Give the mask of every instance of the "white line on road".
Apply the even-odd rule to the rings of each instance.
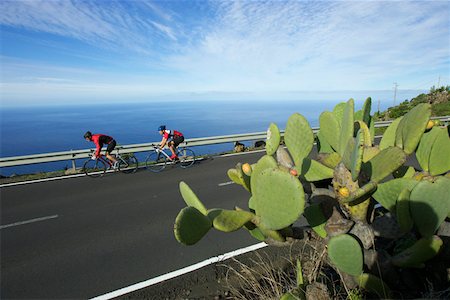
[[[1,224],[0,229],[22,225],[28,224],[31,223],[43,221],[51,219],[58,218],[58,215],[51,215],[53,216],[49,216],[23,221],[10,224],[2,225]]]
[[[263,242],[248,247],[239,249],[222,255],[217,256],[187,267],[165,274],[124,288],[102,295],[93,298],[90,300],[106,300],[121,296],[135,291],[161,282],[167,280],[180,276],[199,269],[205,266],[223,261],[238,255],[257,250],[264,247],[269,246]]]
[[[224,186],[232,184],[234,184],[234,182],[233,181],[229,181],[224,183],[219,183],[218,186]]]

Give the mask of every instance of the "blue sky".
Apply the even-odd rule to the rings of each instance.
[[[450,1],[176,1],[77,1],[1,0],[0,5],[1,51],[1,100],[3,105],[25,105],[45,103],[75,103],[88,102],[214,99],[245,100],[280,98],[306,100],[323,97],[329,97],[341,91],[386,91],[391,95],[394,81],[404,90],[427,90],[433,85],[450,83]]]

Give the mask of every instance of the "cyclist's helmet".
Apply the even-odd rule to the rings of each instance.
[[[162,125],[158,127],[158,131],[164,131],[166,128],[166,126],[164,125]]]
[[[92,137],[92,133],[89,131],[87,131],[84,135],[85,140],[87,138],[91,139],[90,138]]]

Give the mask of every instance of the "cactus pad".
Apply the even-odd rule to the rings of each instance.
[[[326,111],[321,114],[319,118],[320,126],[320,133],[319,137],[322,142],[322,138],[337,152],[339,145],[340,126],[334,114]]]
[[[396,147],[390,147],[385,149],[384,149],[377,155],[363,165],[364,172],[369,176],[372,181],[378,182],[386,177],[396,170],[406,161],[406,157],[405,152],[400,149]]]
[[[175,222],[174,229],[174,233],[177,240],[179,242],[186,245],[192,245],[198,242],[209,230],[212,226],[211,220],[196,208],[188,206],[182,209],[177,216]]]
[[[278,169],[265,169],[254,179],[255,173],[252,177],[252,202],[257,216],[261,218],[261,225],[268,229],[277,230],[287,227],[297,220],[304,209],[305,196],[302,185],[298,179],[285,172]]]
[[[432,236],[447,216],[450,209],[450,179],[443,177],[439,177],[433,181],[424,180],[418,183],[412,190],[410,196],[410,211],[415,224],[422,236],[427,237]]]
[[[427,172],[429,171],[429,167],[431,151],[435,141],[440,131],[438,127],[434,127],[429,131],[423,134],[416,152],[416,156],[419,163],[423,170]]]
[[[295,113],[289,117],[286,127],[284,138],[285,143],[296,165],[299,166],[304,158],[308,156],[311,151],[313,147],[314,137],[313,132],[308,122],[305,117],[297,113]]]
[[[408,248],[400,253],[392,257],[392,262],[395,266],[402,267],[421,267],[424,262],[434,257],[439,251],[443,244],[443,241],[437,236],[430,236],[432,237],[423,238],[418,241],[412,246]]]
[[[363,253],[360,245],[356,239],[351,236],[346,234],[342,234],[331,238],[328,243],[328,255],[333,264],[340,270],[346,273],[354,276],[358,276],[362,273],[363,269]]]
[[[433,145],[430,155],[429,168],[430,174],[434,176],[436,175],[443,174],[450,171],[450,140],[449,135],[448,128],[439,128],[439,132]]]
[[[426,128],[429,119],[431,114],[431,105],[427,103],[421,103],[409,111],[403,118],[400,122],[397,129],[396,134],[396,145],[404,150],[408,155],[415,151],[420,140]]]
[[[354,147],[351,155],[350,170],[352,174],[352,181],[356,181],[359,175],[361,168],[364,146],[364,141],[366,137],[364,137],[364,133],[360,130],[359,130],[355,140],[355,147]],[[370,141],[370,135],[368,138],[369,138]]]
[[[179,185],[179,188],[182,196],[187,206],[194,207],[204,215],[208,214],[207,213],[207,210],[203,204],[196,195],[191,189],[185,182],[181,181]]]
[[[342,119],[341,132],[340,131],[339,142],[339,147],[337,152],[343,155],[344,151],[346,150],[348,141],[353,137],[354,127],[354,101],[355,100],[351,99],[347,102]]]
[[[305,208],[304,214],[308,222],[308,223],[312,228],[320,237],[325,238],[327,235],[325,228],[325,225],[327,220],[323,213],[319,204],[314,204]]]
[[[311,181],[317,181],[333,177],[333,169],[327,167],[314,160],[308,159],[310,158],[305,158],[302,163],[301,168],[301,176],[305,178],[306,180]]]
[[[294,168],[294,163],[290,155],[287,150],[283,147],[279,147],[276,152],[276,158],[279,165],[284,167],[288,169]]]
[[[363,288],[363,289],[376,294],[378,295],[380,299],[388,299],[392,297],[391,294],[390,288],[382,280],[372,274],[364,273],[355,278],[358,283],[359,287]]]
[[[235,231],[239,229],[245,225],[245,224],[253,219],[254,214],[246,211],[238,210],[220,210],[220,212],[214,217],[213,221],[213,225],[215,229],[225,232],[230,232]]]
[[[394,213],[397,200],[400,194],[403,189],[407,189],[412,190],[418,181],[408,178],[399,178],[382,183],[378,185],[377,189],[373,195],[372,194],[373,198],[385,208]]]
[[[410,211],[410,195],[411,191],[410,190],[406,188],[407,189],[403,189],[399,195],[396,205],[396,211],[397,221],[400,228],[405,233],[409,231],[413,228],[413,222]]]
[[[267,155],[273,155],[276,151],[279,146],[281,138],[279,129],[278,128],[276,124],[272,123],[271,123],[267,131],[266,149]]]
[[[403,119],[403,116],[394,120],[388,127],[384,133],[380,142],[379,146],[380,150],[382,150],[392,146],[395,146],[396,135],[397,129],[401,120]]]

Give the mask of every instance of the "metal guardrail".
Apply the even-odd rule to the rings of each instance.
[[[87,158],[91,155],[94,149],[85,149],[81,150],[76,150],[38,154],[0,158],[0,168],[5,167],[17,166],[42,163],[61,161],[72,161],[72,166],[75,170],[75,160]],[[250,133],[230,135],[206,137],[199,138],[187,139],[180,146],[201,146],[219,144],[240,141],[246,141],[266,139],[266,132],[258,132],[254,133]],[[139,144],[123,145],[116,146],[115,152],[127,153],[128,152],[144,152],[152,150],[153,145],[159,144],[159,141],[155,142]],[[376,128],[389,126],[393,121],[381,121],[374,124]],[[443,122],[450,122],[450,116],[446,116],[444,117],[434,117],[431,119],[437,119]],[[319,131],[320,127],[313,127],[313,132],[316,133]],[[284,130],[280,132],[284,135]]]

